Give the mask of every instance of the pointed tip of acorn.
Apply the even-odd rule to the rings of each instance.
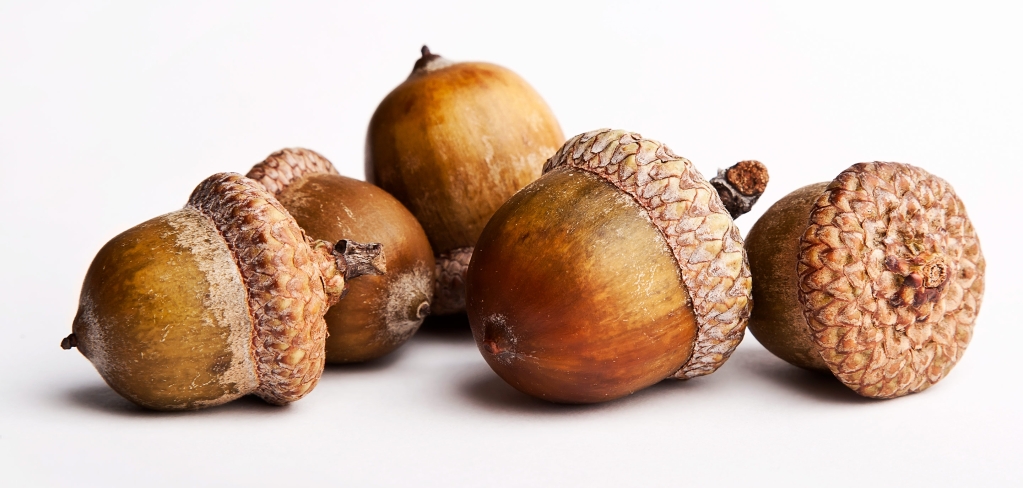
[[[420,74],[427,73],[449,66],[452,62],[431,51],[428,46],[424,44],[421,49],[421,57],[415,63],[410,78]]]
[[[416,312],[416,319],[424,319],[431,314],[431,309],[429,301],[424,301],[417,307]]]

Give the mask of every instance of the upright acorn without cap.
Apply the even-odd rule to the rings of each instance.
[[[324,368],[325,311],[344,293],[347,280],[367,273],[379,273],[383,265],[380,246],[341,241],[335,245],[308,239],[287,211],[258,182],[230,172],[207,177],[194,191],[183,209],[149,220],[113,238],[99,251],[86,275],[72,332],[61,344],[65,350],[76,346],[115,391],[138,405],[157,410],[187,410],[219,405],[252,392],[272,404],[284,404],[303,398],[316,384]]]
[[[477,238],[491,216],[511,195],[538,177],[543,163],[564,142],[564,136],[551,110],[532,87],[512,71],[493,64],[477,62],[456,63],[431,53],[424,45],[423,54],[406,80],[385,97],[376,110],[369,125],[366,144],[366,180],[378,185],[401,201],[421,223],[436,254],[437,268],[437,290],[432,309],[437,315],[464,311],[464,274]]]

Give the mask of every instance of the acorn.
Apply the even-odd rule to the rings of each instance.
[[[889,399],[923,390],[943,379],[962,356],[971,338],[983,294],[985,262],[975,230],[959,197],[948,183],[922,169],[907,164],[874,162],[852,165],[831,182],[808,185],[789,194],[770,207],[750,230],[745,243],[754,280],[753,297],[756,304],[749,322],[750,331],[767,350],[795,366],[830,373],[861,396]]]
[[[247,176],[258,181],[278,199],[310,237],[333,242],[342,239],[381,243],[387,251],[387,274],[366,277],[351,282],[346,298],[327,310],[326,361],[331,364],[367,361],[387,354],[406,342],[418,329],[430,311],[434,285],[434,256],[422,227],[401,203],[380,188],[368,183],[339,175],[333,165],[321,155],[308,149],[292,148],[276,152],[252,168]]]
[[[377,108],[369,124],[365,157],[367,181],[378,185],[402,202],[421,223],[436,254],[437,270],[437,290],[432,309],[435,314],[461,313],[465,308],[464,274],[477,238],[492,215],[511,195],[538,177],[543,163],[564,142],[564,136],[552,112],[536,91],[514,72],[493,64],[477,62],[456,63],[431,53],[425,45],[420,58],[407,79],[387,95]]]
[[[467,310],[474,338],[486,361],[502,379],[527,394],[555,402],[588,403],[617,399],[667,378],[687,379],[713,372],[724,363],[741,340],[750,311],[751,279],[740,234],[715,188],[689,162],[660,143],[626,131],[603,129],[573,137],[545,164],[543,176],[513,196],[495,214],[479,238],[468,269]],[[746,166],[756,172],[747,186],[763,189],[768,178],[763,164],[750,162]]]
[[[363,245],[343,240],[334,245],[308,239],[285,208],[257,182],[234,173],[220,173],[207,178],[194,190],[184,208],[140,224],[113,238],[98,252],[85,277],[72,333],[61,342],[64,349],[75,347],[90,360],[107,383],[119,394],[142,407],[159,410],[187,410],[219,405],[252,392],[271,404],[282,405],[300,399],[314,388],[324,367],[325,311],[344,294],[347,281],[360,275],[383,272],[383,257],[380,244]]]

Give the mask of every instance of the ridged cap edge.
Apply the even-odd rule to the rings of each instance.
[[[634,133],[620,130],[601,129],[572,137],[544,166],[544,173],[562,166],[572,166],[598,175],[632,197],[644,208],[667,242],[679,265],[682,279],[689,291],[698,327],[697,337],[692,356],[672,377],[686,379],[712,373],[724,363],[741,341],[752,306],[750,274],[741,236],[715,190],[689,161],[673,153],[667,146]]]
[[[204,180],[193,192],[186,205],[211,218],[234,255],[244,281],[254,328],[252,348],[260,384],[255,394],[272,404],[285,404],[301,398],[315,386],[324,369],[326,326],[323,316],[327,308],[323,279],[304,234],[292,217],[275,198],[256,181],[235,173],[218,173]]]
[[[315,151],[303,148],[286,148],[273,153],[252,168],[246,176],[257,181],[272,194],[278,195],[289,185],[305,175],[322,173],[335,175],[339,174],[331,162]]]
[[[962,355],[970,339],[983,294],[985,263],[975,231],[960,199],[948,183],[922,169],[901,163],[872,162],[853,165],[838,176],[812,205],[808,226],[801,238],[797,269],[802,310],[824,361],[841,382],[865,397],[890,398],[924,390],[946,376]]]

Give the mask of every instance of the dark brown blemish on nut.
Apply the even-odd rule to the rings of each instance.
[[[506,318],[502,315],[498,314],[494,314],[487,317],[483,320],[483,339],[481,344],[485,352],[497,356],[506,356],[514,354],[514,341],[510,336],[509,332],[506,326]]]

